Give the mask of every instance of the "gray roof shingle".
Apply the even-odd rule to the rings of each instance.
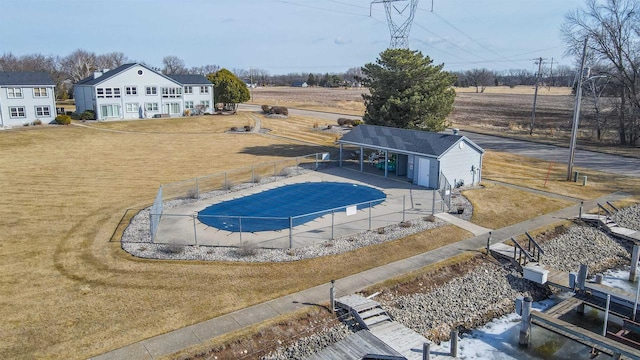
[[[184,85],[212,85],[212,83],[205,77],[201,75],[195,74],[167,74],[166,76]]]
[[[54,86],[55,82],[51,78],[50,74],[46,72],[36,72],[18,71],[14,72],[4,71],[0,71],[0,85],[19,85],[28,86],[43,85]]]
[[[360,125],[353,128],[350,132],[346,134],[337,142],[365,146],[370,145],[377,148],[393,150],[410,153],[427,155],[436,157],[440,156],[465,136],[460,135],[444,134],[425,131],[404,129],[371,125]],[[480,148],[468,140],[474,146],[481,152],[485,152]]]

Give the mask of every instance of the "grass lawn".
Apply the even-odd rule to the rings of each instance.
[[[471,235],[453,226],[442,227],[426,233],[348,253],[317,259],[275,264],[213,263],[141,260],[124,253],[117,242],[108,242],[125,209],[144,207],[151,202],[159,184],[190,178],[253,163],[276,160],[286,156],[306,154],[316,147],[273,136],[223,133],[230,126],[243,126],[251,119],[242,115],[100,123],[89,123],[88,127],[73,126],[33,128],[28,130],[0,132],[0,146],[8,156],[0,158],[0,181],[7,186],[0,200],[0,289],[1,297],[0,357],[16,359],[47,358],[67,359],[84,358],[261,302],[426,251],[442,243],[455,242]],[[316,141],[323,145],[323,136]]]

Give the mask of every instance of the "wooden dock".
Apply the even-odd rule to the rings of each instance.
[[[532,323],[558,334],[609,355],[619,354],[629,359],[640,359],[640,351],[627,345],[602,336],[592,332],[556,318],[547,314],[536,311],[532,311],[530,315]]]
[[[608,215],[592,214],[584,214],[579,218],[589,224],[596,226],[603,229],[609,233],[613,236],[623,240],[629,241],[636,245],[640,245],[640,232],[632,229],[625,228],[620,226],[612,220]]]
[[[336,306],[350,313],[363,329],[341,341],[317,353],[307,359],[314,360],[341,359],[361,359],[365,358],[376,359],[395,359],[422,360],[423,345],[430,342],[421,335],[399,323],[392,320],[378,302],[358,295],[350,295],[336,299]]]

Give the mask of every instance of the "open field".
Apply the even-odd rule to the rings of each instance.
[[[0,288],[1,295],[0,357],[21,359],[42,358],[85,358],[146,338],[338,278],[420,253],[468,237],[469,233],[451,225],[391,242],[339,255],[290,263],[266,264],[213,263],[139,260],[123,252],[118,242],[108,242],[125,210],[150,205],[159,184],[205,175],[244,165],[311,153],[334,140],[334,135],[313,130],[316,120],[311,118],[271,119],[261,118],[263,127],[274,130],[269,135],[224,133],[232,126],[254,125],[254,120],[248,113],[232,116],[215,116],[102,123],[88,122],[88,126],[38,127],[0,132],[0,146],[8,156],[0,157],[0,180],[6,187],[0,202]],[[562,170],[553,168],[547,187],[542,186],[549,163],[488,152],[483,175],[488,178],[582,198],[590,198],[620,189],[640,196],[640,181],[590,172],[588,188],[563,181]],[[497,191],[473,204],[478,208],[488,207],[507,193]],[[507,201],[501,213],[512,212]],[[530,209],[533,215],[545,210]],[[531,199],[519,197],[524,203]]]

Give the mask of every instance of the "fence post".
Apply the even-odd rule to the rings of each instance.
[[[450,356],[456,358],[457,358],[458,348],[458,330],[452,330],[450,334],[451,339],[450,344]]]
[[[289,219],[289,249],[291,249],[293,244],[292,235],[293,221],[293,217],[290,216]]]
[[[372,204],[373,203],[369,202],[369,215],[368,228],[369,232],[371,230],[372,220]]]
[[[486,247],[487,255],[490,255],[490,248],[492,237],[492,233],[490,230],[489,235],[489,236],[487,240],[487,245]]]
[[[335,286],[334,288],[335,280],[333,279],[331,280],[330,293],[330,305],[331,309],[330,309],[332,313],[335,313]]]
[[[579,215],[579,219],[581,219],[582,218],[583,208],[584,201],[582,201],[580,202]]]
[[[224,172],[224,177],[223,190],[227,190],[228,183],[227,180],[227,172]]]
[[[430,343],[425,342],[424,344],[423,342],[423,351],[422,360],[429,360],[430,358]]]
[[[432,190],[432,215],[436,214],[435,213],[436,196],[436,189]]]
[[[329,240],[334,240],[334,222],[335,212],[333,209],[331,215],[332,215],[331,222],[331,239]]]
[[[196,176],[195,180],[196,192],[196,199],[199,199],[199,180]]]
[[[406,202],[406,195],[403,195],[403,204],[402,221],[404,224],[405,220],[405,212],[406,204],[405,206]]]
[[[239,223],[239,231],[240,243],[242,247],[242,217],[240,216],[238,217]]]
[[[274,177],[278,176],[277,175],[277,163],[278,162],[274,161]]]
[[[194,235],[195,246],[198,247],[199,247],[199,245],[197,240],[196,223],[196,219],[197,215],[193,215],[193,219]]]
[[[253,165],[251,165],[251,169],[252,183],[255,183],[255,178],[254,169]]]

